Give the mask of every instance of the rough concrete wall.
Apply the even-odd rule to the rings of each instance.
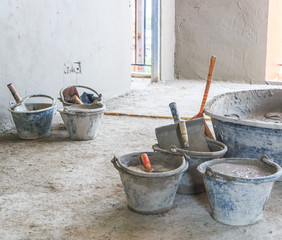
[[[268,29],[267,52],[266,78],[266,80],[282,80],[282,39],[282,1],[280,0],[271,0],[269,3],[269,14]]]
[[[268,0],[176,0],[176,40],[175,69],[177,78],[196,79],[206,79],[208,71],[209,59],[211,54],[217,55],[217,60],[214,75],[214,79],[227,81],[231,81],[253,83],[264,83],[265,79],[266,53],[267,28],[268,8]]]
[[[61,0],[28,0],[24,1],[2,0],[0,4],[0,46],[0,81],[1,85],[0,92],[0,132],[11,127],[10,115],[7,110],[8,101],[13,99],[5,84],[12,82],[22,96],[39,93],[43,93],[57,98],[59,91],[62,87],[77,84],[86,85],[95,89],[106,98],[117,96],[130,89],[130,1],[118,0],[99,1],[87,0]],[[64,74],[64,64],[81,61],[81,74],[77,73]]]
[[[174,63],[175,41],[175,1],[171,1],[163,0],[161,2],[161,29],[160,33],[161,37],[160,45],[160,55],[161,73],[160,75],[161,81],[169,81],[174,80]]]

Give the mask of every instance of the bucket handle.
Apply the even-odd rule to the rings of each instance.
[[[162,152],[170,154],[174,154],[176,155],[183,156],[185,158],[186,162],[187,165],[188,163],[188,167],[189,167],[191,163],[190,162],[190,156],[188,156],[185,152],[181,153],[176,152],[174,153],[173,153],[170,151],[163,149],[158,146],[158,144],[154,144],[152,147],[153,150],[158,152]],[[183,171],[184,173],[187,170],[186,167],[185,167]]]
[[[34,94],[36,95],[31,95],[23,97],[21,101],[19,103],[15,103],[11,101],[9,103],[11,108],[17,107],[18,106],[22,104],[28,100],[29,98],[36,97],[45,97],[51,99],[52,101],[51,103],[53,107],[55,104],[55,99],[52,97],[47,95],[41,94]]]
[[[119,171],[121,170],[121,169],[117,162],[118,160],[116,156],[115,155],[111,161],[115,168]]]
[[[97,96],[96,98],[94,95],[94,100],[92,104],[94,104],[98,102],[102,101],[102,94],[98,94],[95,90],[89,87],[81,85],[73,85],[76,87],[85,88],[89,90],[94,92]],[[60,94],[60,98],[57,99],[59,100],[64,104],[71,104],[69,103],[64,101],[63,92],[65,89],[68,88],[69,87],[63,88],[61,89]]]
[[[166,152],[171,153],[172,153],[180,155],[180,154],[183,155],[185,154],[191,157],[196,158],[211,158],[213,156],[222,155],[227,151],[227,147],[226,146],[222,147],[222,151],[221,149],[220,151],[215,153],[211,152],[202,152],[192,151],[187,149],[183,149],[179,148],[174,145],[172,145],[169,147],[170,149],[171,150]],[[216,140],[208,140],[212,142]]]

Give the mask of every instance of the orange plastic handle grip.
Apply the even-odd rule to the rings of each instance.
[[[141,160],[145,169],[147,172],[151,172],[152,171],[152,167],[149,159],[147,154],[146,153],[142,153],[141,156]]]

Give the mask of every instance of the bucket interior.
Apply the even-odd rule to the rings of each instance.
[[[224,94],[214,98],[211,102],[207,104],[206,112],[209,116],[209,113],[220,116],[230,118],[250,120],[254,120],[266,122],[282,122],[282,89],[268,89],[264,90],[253,90],[237,92],[230,93]]]
[[[182,166],[183,162],[183,158],[180,156],[176,156],[167,154],[151,152],[152,153],[145,153],[147,154],[153,169],[153,172],[168,172],[178,168]],[[122,156],[120,159],[121,164],[126,168],[128,168],[131,170],[135,170],[142,169],[142,163],[140,157],[140,153],[135,153],[137,154],[131,154]]]
[[[212,169],[210,170],[215,171],[211,174],[215,177],[219,176],[224,178],[225,176],[227,181],[229,177],[230,178],[239,178],[247,180],[262,178],[268,178],[280,171],[278,167],[272,164],[268,164],[263,161],[255,159],[241,158],[228,158],[224,159],[217,159],[209,161],[203,163],[198,166],[198,171],[202,173],[203,174],[207,174],[206,171]],[[257,170],[264,174],[265,174],[265,176],[261,175],[262,176],[255,177],[252,175],[249,176],[245,176],[244,172],[240,175],[236,176],[237,173],[236,173],[238,166],[241,167],[242,171],[249,171],[249,172]],[[218,166],[224,166],[221,164],[227,164],[223,167],[226,167],[226,169],[222,168],[219,170]],[[230,173],[232,169],[233,164],[235,173]],[[253,167],[255,168],[248,168],[249,166]],[[229,165],[228,167],[227,169],[227,165]],[[231,169],[230,171],[230,167],[231,165]]]
[[[83,104],[67,106],[62,109],[59,110],[59,112],[64,113],[74,114],[85,113],[96,113],[103,112],[105,109],[104,105],[100,103],[96,103],[98,104],[90,104],[92,105]]]
[[[51,97],[46,97],[43,95],[31,95],[33,96],[28,96],[28,98],[24,101],[23,101],[22,105],[15,105],[10,109],[16,112],[36,111],[41,110],[52,107],[54,104]],[[24,107],[21,106],[24,105]]]

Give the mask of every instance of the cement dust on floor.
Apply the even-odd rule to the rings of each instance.
[[[94,141],[71,141],[64,127],[60,117],[57,113],[54,118],[50,136],[37,140],[21,140],[17,138],[15,130],[0,135],[0,184],[1,188],[0,201],[0,218],[1,224],[0,239],[179,239],[281,239],[282,213],[282,182],[276,182],[264,210],[264,218],[256,224],[245,227],[235,227],[223,225],[214,221],[210,215],[211,210],[205,193],[197,195],[183,195],[177,194],[173,208],[168,212],[163,214],[146,216],[135,213],[127,209],[125,196],[118,172],[111,163],[113,156],[142,151],[151,151],[152,145],[156,143],[154,128],[172,123],[172,119],[163,119],[141,118],[105,115],[97,137]],[[142,114],[163,115],[170,115],[168,104],[172,101],[176,101],[181,115],[192,116],[198,112],[204,88],[205,81],[177,81],[170,83],[151,84],[145,81],[134,80],[132,91],[120,97],[106,101],[107,111]],[[258,86],[215,82],[211,88],[209,98],[220,93],[236,90],[255,88],[269,88],[265,85]]]

